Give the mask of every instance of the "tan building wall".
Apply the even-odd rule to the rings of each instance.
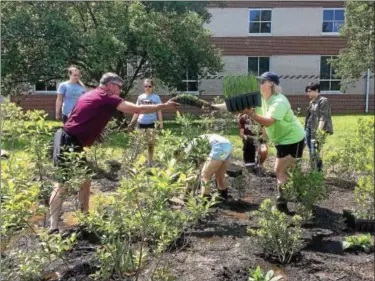
[[[272,20],[271,35],[260,35],[261,36],[322,36],[323,7],[312,7],[310,8],[270,8],[272,11]],[[226,37],[249,36],[249,12],[249,8],[210,8],[209,11],[212,15],[211,22],[204,26],[212,32],[212,36],[217,37]],[[250,36],[260,36],[257,34],[251,34]],[[259,8],[263,8],[261,5]]]

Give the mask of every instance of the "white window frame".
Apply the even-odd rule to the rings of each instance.
[[[197,84],[197,86],[198,90],[196,91],[177,91],[177,93],[185,93],[194,95],[198,95],[200,94],[199,87],[199,77],[197,80],[193,80],[189,79],[188,74],[188,72],[186,72],[186,78],[185,80],[181,80],[181,82],[186,83],[186,89],[188,89],[188,83],[191,82],[196,82]]]
[[[259,59],[262,58],[268,58],[269,60],[269,67],[268,71],[270,71],[271,67],[271,56],[248,56],[247,59],[247,72],[249,75],[249,58],[257,58],[258,60],[258,74],[257,74],[258,76],[261,75],[259,67],[260,61]]]
[[[45,94],[47,95],[56,94],[59,86],[60,82],[59,80],[56,80],[56,90],[36,90],[36,86],[34,83],[33,88],[33,93],[36,94]]]
[[[273,13],[273,9],[269,8],[256,8],[254,9],[252,8],[248,10],[248,35],[251,36],[271,36],[272,34],[272,25]],[[250,12],[253,11],[271,11],[271,22],[270,20],[271,25],[270,32],[268,33],[250,33]],[[263,21],[259,21],[259,23],[262,23]],[[265,21],[264,22],[268,22],[269,21]]]
[[[339,55],[321,55],[319,61],[319,82],[324,81],[342,81],[342,79],[322,79],[320,78],[321,74],[321,58],[324,57],[336,57]],[[321,90],[320,94],[342,94],[344,93],[339,90]],[[332,77],[332,67],[330,64],[330,77]]]
[[[340,33],[338,32],[323,32],[323,23],[325,22],[324,19],[324,11],[335,11],[337,10],[344,11],[344,25],[345,23],[345,18],[346,20],[345,13],[345,8],[323,8],[322,13],[321,31],[321,34],[324,35],[329,35],[327,36],[336,35],[340,35]],[[334,24],[335,20],[332,21],[330,21],[328,22],[333,22]]]

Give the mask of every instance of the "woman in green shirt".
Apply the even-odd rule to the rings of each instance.
[[[304,128],[297,119],[292,110],[289,101],[282,93],[281,87],[279,85],[279,78],[276,73],[267,72],[256,78],[260,81],[260,91],[262,95],[262,106],[259,110],[251,109],[245,109],[244,112],[259,124],[264,126],[269,139],[275,144],[277,151],[275,166],[275,171],[277,179],[278,194],[277,203],[278,209],[283,212],[288,213],[287,202],[283,196],[282,187],[287,181],[287,169],[296,165],[296,159],[303,157],[302,156],[305,143],[304,139],[305,137]]]

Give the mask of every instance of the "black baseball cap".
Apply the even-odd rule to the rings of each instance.
[[[256,79],[263,81],[267,80],[273,82],[277,85],[279,85],[280,81],[279,82],[279,78],[277,74],[272,72],[266,72],[264,73],[260,76],[256,77]]]

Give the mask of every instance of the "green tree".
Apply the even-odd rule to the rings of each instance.
[[[3,91],[21,83],[28,82],[34,83],[39,80],[49,81],[55,79],[64,79],[66,75],[66,68],[71,64],[77,65],[83,72],[83,80],[88,84],[96,85],[103,72],[112,71],[118,73],[125,81],[124,90],[125,94],[130,90],[136,79],[149,76],[159,79],[168,86],[176,87],[187,70],[199,75],[213,74],[222,69],[222,61],[218,50],[211,43],[209,31],[202,26],[211,18],[206,8],[207,2],[142,2],[136,1],[108,2],[3,2],[1,12],[2,42],[2,66]]]
[[[375,2],[369,1],[362,1],[348,0],[345,4],[345,23],[339,32],[348,39],[348,46],[342,51],[337,59],[333,60],[333,64],[337,74],[339,76],[344,80],[348,80],[359,79],[370,68],[373,73],[375,73]]]

